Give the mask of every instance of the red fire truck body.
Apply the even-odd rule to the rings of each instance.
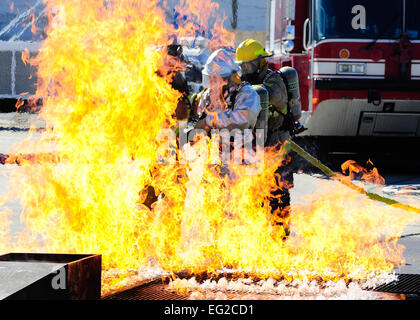
[[[268,27],[267,48],[275,53],[270,62],[277,68],[291,66],[298,70],[302,103],[302,110],[306,112],[303,121],[308,130],[305,135],[324,137],[411,137],[415,139],[420,136],[420,1],[412,0],[268,0]]]

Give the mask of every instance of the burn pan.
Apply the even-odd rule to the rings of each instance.
[[[27,253],[11,253],[0,256],[0,300],[99,300],[101,296],[101,255],[57,254]]]

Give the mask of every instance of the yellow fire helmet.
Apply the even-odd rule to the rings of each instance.
[[[236,63],[240,64],[246,62],[252,61],[260,57],[264,58],[267,57],[271,57],[273,54],[266,51],[262,44],[256,40],[252,39],[247,39],[238,46],[236,53]]]

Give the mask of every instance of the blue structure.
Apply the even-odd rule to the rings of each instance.
[[[6,3],[2,3],[0,7],[0,41],[40,41],[45,37],[44,28],[48,25],[48,21],[44,11],[43,0],[15,0],[13,10],[11,9],[10,5]],[[35,34],[31,31],[32,24],[34,23],[37,30]]]
[[[36,91],[36,71],[32,66],[25,64],[22,60],[22,52],[28,50],[31,56],[35,55],[41,46],[41,41],[46,37],[44,30],[48,24],[48,20],[44,9],[43,0],[13,0],[13,7],[11,6],[12,0],[2,0],[0,3],[0,100],[21,98],[25,100]],[[34,34],[31,29],[34,24],[37,30]]]

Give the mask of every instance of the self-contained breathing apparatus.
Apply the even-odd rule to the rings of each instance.
[[[283,118],[283,125],[279,128],[281,131],[285,131],[289,132],[292,137],[303,132],[307,130],[299,121],[302,113],[301,102],[298,73],[297,73],[296,69],[286,66],[277,71],[273,71],[267,75],[266,80],[274,74],[272,73],[279,73],[284,81],[286,87],[288,98],[287,109],[287,113],[282,114]]]
[[[291,136],[294,136],[307,130],[299,121],[301,117],[302,113],[301,100],[299,84],[299,78],[296,69],[289,67],[282,67],[279,71],[285,83],[288,95],[288,110],[287,114],[285,118],[285,129],[290,132]]]

